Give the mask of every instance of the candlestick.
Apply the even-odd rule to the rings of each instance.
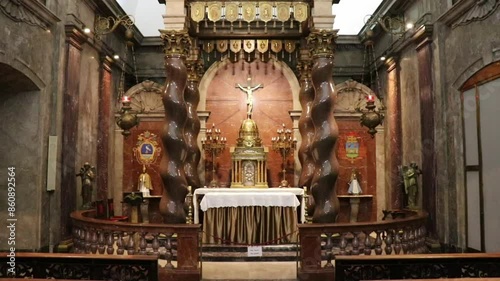
[[[275,152],[280,153],[282,159],[282,163],[283,171],[282,169],[283,177],[280,187],[288,187],[288,183],[286,179],[286,158],[291,155],[296,147],[297,140],[295,139],[292,140],[291,134],[291,130],[285,128],[285,124],[281,124],[283,128],[277,130],[278,137],[272,137],[272,148]]]

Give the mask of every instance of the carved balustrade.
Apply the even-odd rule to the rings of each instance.
[[[427,233],[425,226],[428,214],[408,211],[403,218],[373,222],[324,224],[305,224],[299,225],[300,247],[300,252],[298,273],[300,280],[317,280],[313,278],[333,278],[334,268],[332,261],[336,256],[343,255],[390,255],[419,254],[428,252],[425,242]]]
[[[197,280],[196,276],[201,276],[200,264],[200,241],[199,236],[202,225],[196,224],[137,224],[125,222],[118,222],[94,218],[95,210],[74,211],[71,215],[73,223],[72,231],[74,248],[76,253],[112,255],[156,255],[159,259],[163,270],[169,274],[180,275],[172,280]]]

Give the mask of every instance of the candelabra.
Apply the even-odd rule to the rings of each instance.
[[[272,149],[276,152],[281,154],[282,160],[282,164],[283,168],[282,172],[283,174],[283,178],[281,182],[281,187],[288,187],[288,183],[286,179],[286,159],[289,155],[293,153],[294,149],[296,149],[296,145],[297,141],[294,137],[293,141],[291,135],[291,130],[286,128],[284,123],[281,128],[277,130],[278,137],[272,137]]]
[[[212,161],[212,179],[210,183],[210,187],[217,187],[218,185],[216,174],[216,157],[225,149],[227,140],[225,137],[221,137],[221,133],[220,129],[216,129],[214,123],[211,129],[207,130],[206,134],[207,138],[203,137],[201,141],[202,143],[202,148],[205,152],[207,154],[211,155]]]

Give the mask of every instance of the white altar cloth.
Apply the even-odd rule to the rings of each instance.
[[[262,206],[269,207],[273,206],[284,207],[296,207],[301,206],[301,222],[305,224],[304,194],[304,190],[300,188],[200,188],[195,190],[193,198],[194,212],[194,223],[199,223],[199,207],[205,212],[209,208],[229,207],[252,206]],[[204,197],[198,207],[198,197],[204,194]],[[297,196],[301,196],[301,201],[297,200]]]

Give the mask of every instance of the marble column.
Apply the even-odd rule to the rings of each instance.
[[[111,64],[111,59],[105,55],[101,60],[99,98],[98,119],[97,152],[97,200],[106,200],[108,197],[108,171],[109,167],[108,163],[109,153],[109,143],[111,127],[111,105],[112,101],[111,84],[112,77]]]
[[[436,175],[436,161],[435,157],[434,134],[435,129],[434,122],[434,101],[433,78],[432,37],[432,26],[424,25],[416,32],[414,39],[417,44],[416,48],[418,61],[418,71],[420,99],[421,121],[422,158],[422,183],[421,187],[422,193],[422,206],[429,214],[430,218],[428,228],[428,232],[433,232],[436,228],[436,183],[435,179]]]
[[[387,111],[386,116],[388,131],[388,149],[386,150],[388,154],[386,165],[387,169],[388,177],[387,187],[389,191],[388,197],[389,199],[389,208],[397,210],[403,208],[401,179],[399,173],[398,167],[402,165],[402,135],[401,112],[400,79],[400,75],[399,64],[396,58],[392,57],[386,61],[388,75],[387,76]]]
[[[298,155],[301,166],[301,171],[298,186],[301,188],[306,186],[310,196],[311,188],[311,184],[315,170],[315,163],[312,154],[312,149],[311,144],[313,143],[315,131],[311,113],[312,106],[315,96],[314,89],[312,85],[311,77],[312,61],[309,54],[309,50],[305,50],[305,52],[301,51],[301,60],[297,65],[300,81],[300,87],[299,98],[302,110],[298,125],[301,137],[301,143],[298,151]],[[314,199],[312,195],[308,201],[308,212],[312,214],[314,209]]]
[[[201,152],[197,141],[200,130],[200,119],[198,118],[197,109],[200,98],[199,90],[198,88],[200,80],[203,74],[203,62],[198,59],[198,53],[194,51],[186,62],[188,75],[187,82],[187,87],[184,94],[184,98],[187,106],[187,120],[184,133],[187,147],[187,154],[184,168],[188,185],[192,186],[193,193],[195,189],[199,188],[201,184],[198,172],[198,167],[201,157]]]
[[[187,181],[184,170],[184,163],[187,151],[184,136],[184,130],[187,119],[187,109],[184,97],[187,81],[187,71],[184,61],[189,52],[191,44],[191,39],[186,31],[162,30],[161,35],[165,48],[165,60],[166,76],[165,89],[162,98],[165,111],[165,121],[162,130],[163,156],[160,165],[160,174],[163,180],[164,188],[159,207],[165,223],[186,223],[186,213],[184,209],[184,204],[185,198],[188,192],[187,185]]]
[[[75,163],[77,147],[76,147],[78,132],[79,96],[80,67],[82,46],[87,39],[84,33],[78,27],[71,25],[65,26],[66,40],[65,48],[66,54],[63,101],[63,121],[61,151],[61,186],[63,189],[61,192],[61,218],[60,223],[61,235],[61,239],[67,238],[71,236],[71,224],[70,213],[76,210],[77,194],[77,183]]]
[[[311,184],[311,192],[314,199],[315,207],[312,217],[314,223],[333,223],[336,221],[339,209],[339,203],[336,192],[335,184],[338,174],[339,165],[335,152],[335,147],[338,136],[338,127],[334,116],[333,109],[336,98],[334,91],[333,72],[333,63],[336,34],[338,32],[331,30],[313,30],[307,39],[307,41],[312,51],[313,59],[313,65],[311,75],[315,96],[311,106],[311,115],[312,121],[315,127],[315,132],[311,148],[312,155],[315,163],[315,172]]]

